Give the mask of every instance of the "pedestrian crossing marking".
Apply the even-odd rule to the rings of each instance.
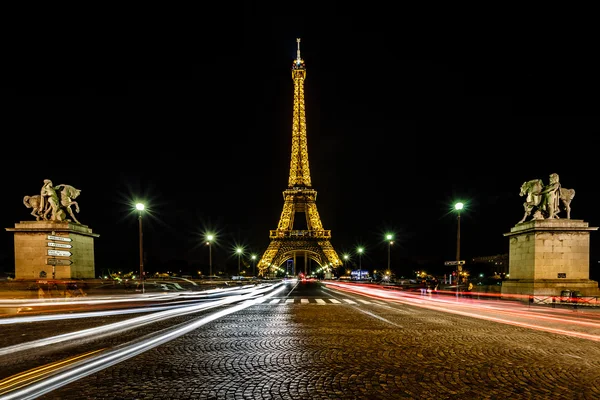
[[[361,300],[359,299],[358,301],[364,304],[370,304],[372,303],[366,300]]]
[[[264,297],[260,298],[259,298],[254,301],[257,303],[262,303],[267,299]]]
[[[336,304],[341,304],[341,302],[336,299],[329,299],[330,302]]]
[[[279,303],[280,300],[278,299],[273,299],[275,300],[271,300],[270,303],[270,304],[274,304]]]
[[[349,304],[357,304],[355,301],[348,299],[342,299]]]
[[[321,299],[316,299],[316,302],[319,304],[326,304],[325,300]]]
[[[307,299],[301,299],[301,303],[306,304],[304,303],[309,303],[309,300]]]
[[[286,303],[294,303],[294,299],[288,299],[287,298]]]

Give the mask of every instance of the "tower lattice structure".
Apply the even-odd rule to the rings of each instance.
[[[289,259],[293,259],[296,267],[296,256],[302,256],[305,263],[305,272],[309,258],[313,260],[326,270],[341,266],[342,262],[331,244],[331,231],[323,228],[316,204],[317,191],[312,188],[308,156],[305,104],[304,95],[304,83],[306,76],[306,70],[304,61],[300,55],[300,39],[297,39],[297,55],[291,70],[294,87],[291,160],[288,187],[283,193],[284,203],[277,230],[270,230],[270,243],[257,265],[260,275],[266,275],[270,268],[278,267]],[[305,213],[307,229],[294,229],[295,215]]]

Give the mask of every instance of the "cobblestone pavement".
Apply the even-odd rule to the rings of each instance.
[[[311,299],[310,303],[280,301],[275,304],[260,304],[212,322],[195,331],[129,360],[106,369],[40,397],[44,399],[353,399],[591,399],[600,399],[600,347],[598,342],[534,330],[384,301],[352,304],[346,302],[322,304]]]

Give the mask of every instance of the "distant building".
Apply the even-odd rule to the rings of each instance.
[[[499,275],[503,277],[508,274],[509,258],[508,253],[504,254],[501,254],[489,256],[484,256],[476,257],[472,258],[471,263],[481,269],[485,271],[487,275]]]

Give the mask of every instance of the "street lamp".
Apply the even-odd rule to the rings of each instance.
[[[342,268],[345,270],[347,266],[348,261],[350,257],[350,255],[348,254],[343,254],[344,263]]]
[[[240,275],[240,268],[241,256],[243,253],[243,249],[238,247],[236,250],[236,252],[238,255],[238,278]]]
[[[252,254],[251,256],[253,269],[253,278],[255,275],[255,263],[256,255]]]
[[[212,258],[211,243],[214,239],[214,237],[212,234],[208,234],[206,237],[207,242],[205,243],[208,245],[209,249],[209,279],[213,280],[212,279]]]
[[[391,246],[394,242],[393,241],[393,236],[392,234],[388,234],[387,233],[386,238],[388,242],[388,267],[387,265],[388,272],[392,273],[391,272],[390,268],[391,262]]]
[[[139,233],[139,246],[140,268],[140,278],[142,286],[142,293],[145,293],[144,278],[143,252],[143,241],[142,218],[142,213],[145,207],[143,203],[137,203],[136,208],[138,211]]]
[[[362,268],[362,254],[364,250],[364,248],[360,247],[356,249],[358,250],[357,251],[359,256],[359,267],[358,280],[362,279],[361,278]]]
[[[459,292],[460,274],[462,267],[460,264],[460,212],[464,207],[464,203],[460,202],[457,202],[454,207],[457,212],[457,243],[456,250],[457,272],[457,277],[456,283],[457,285],[456,292],[457,298]]]

